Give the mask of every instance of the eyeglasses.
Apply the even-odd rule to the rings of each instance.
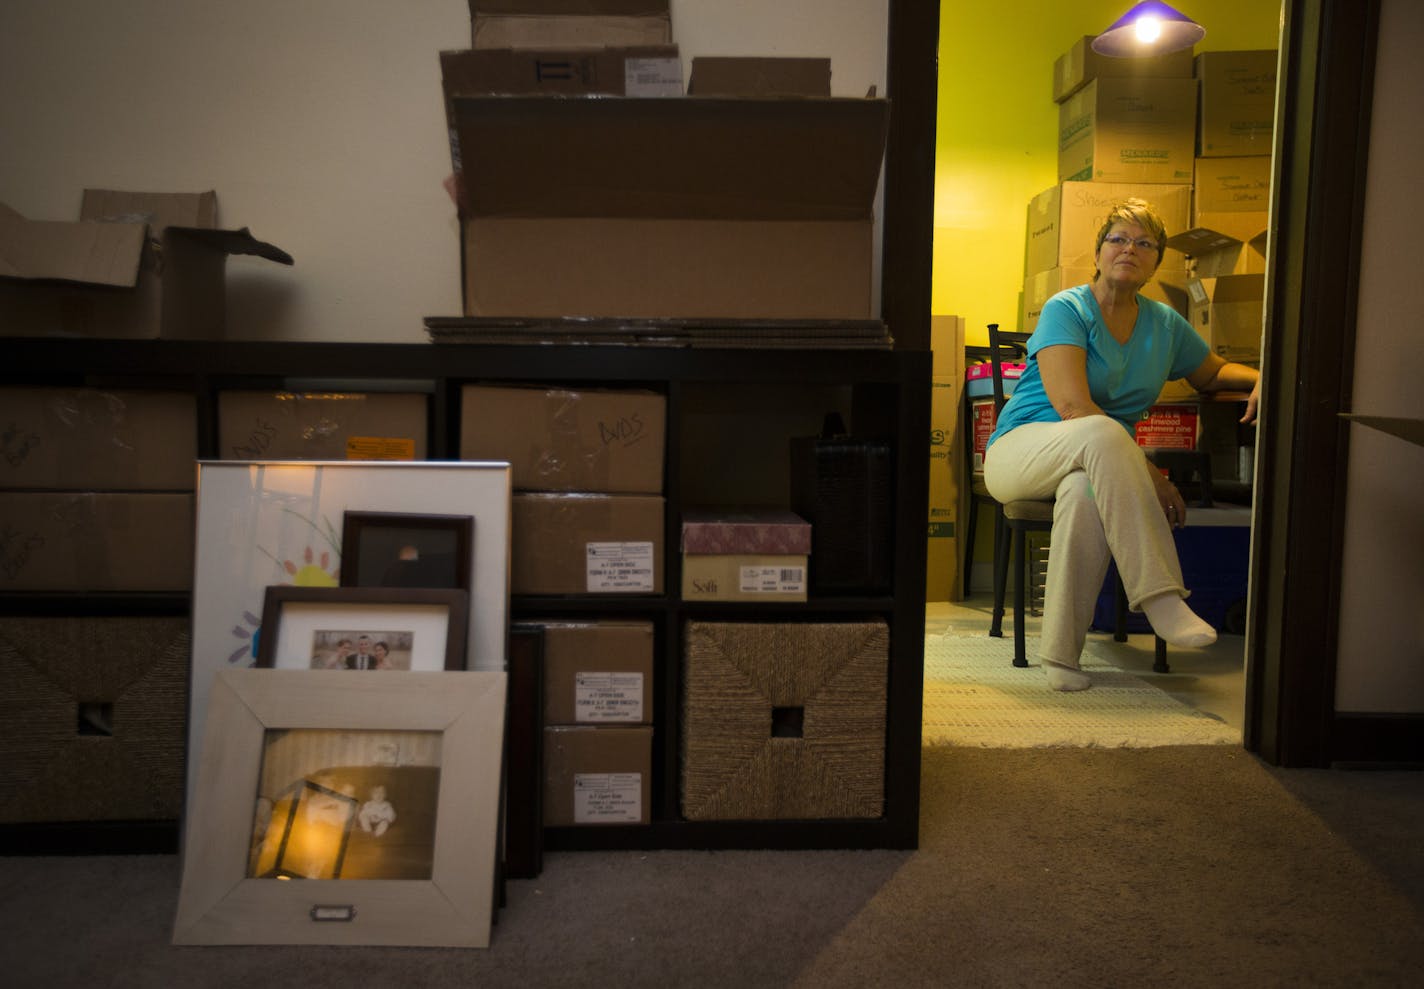
[[[1146,238],[1133,239],[1121,234],[1109,234],[1103,238],[1103,243],[1110,245],[1117,249],[1122,249],[1131,244],[1143,251],[1156,251],[1160,248],[1157,241]]]

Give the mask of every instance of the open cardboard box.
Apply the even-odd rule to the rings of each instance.
[[[872,317],[873,213],[889,117],[886,100],[846,98],[558,98],[455,95],[452,149],[462,211],[465,316],[676,318],[864,319]]]
[[[290,265],[293,259],[281,249],[253,238],[249,231],[216,229],[216,193],[137,193],[85,189],[78,222],[34,221],[0,203],[0,336],[46,336],[222,338],[225,328],[225,261],[229,254],[249,254]]]
[[[467,0],[471,14],[472,46],[479,49],[550,47],[554,48],[657,45],[671,43],[670,0]]]
[[[1265,270],[1268,232],[1264,227],[1265,214],[1224,214],[1216,218],[1215,226],[1233,226],[1237,228],[1232,233],[1200,226],[1168,238],[1168,248],[1182,252],[1188,259],[1188,270],[1194,278],[1202,279],[1233,275],[1263,274]],[[1232,221],[1233,217],[1245,220],[1246,227]],[[1248,234],[1242,233],[1246,228],[1254,232]]]

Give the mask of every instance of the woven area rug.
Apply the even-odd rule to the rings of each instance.
[[[1095,653],[1091,640],[1085,649],[1081,667],[1092,675],[1093,687],[1081,692],[1064,693],[1050,690],[1036,660],[1027,668],[1012,667],[1013,639],[975,635],[931,634],[926,636],[923,723],[923,744],[1001,748],[1064,747],[1146,747],[1170,745],[1241,744],[1241,732],[1215,718],[1184,705],[1141,678],[1114,668]]]

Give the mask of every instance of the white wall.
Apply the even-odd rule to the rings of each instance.
[[[1424,160],[1424,118],[1417,110],[1418,94],[1424,91],[1424,62],[1417,56],[1424,44],[1424,5],[1414,0],[1383,0],[1370,141],[1359,293],[1352,412],[1424,419],[1424,349],[1418,288],[1417,234],[1424,226],[1424,199],[1419,190],[1420,165]],[[1424,448],[1356,424],[1351,427],[1345,540],[1341,564],[1342,581],[1336,707],[1341,712],[1424,712]]]
[[[0,21],[0,200],[32,219],[74,219],[83,187],[160,191],[218,190],[221,224],[244,227],[292,253],[297,265],[289,269],[246,257],[229,261],[229,337],[240,339],[424,342],[423,316],[460,313],[459,252],[455,211],[441,183],[451,170],[441,102],[438,51],[469,46],[469,9],[464,0],[2,0]],[[698,54],[812,54],[832,57],[834,95],[861,96],[874,83],[884,94],[888,0],[672,0],[673,32],[685,59]]]

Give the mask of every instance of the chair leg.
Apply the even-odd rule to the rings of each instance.
[[[970,494],[965,535],[965,550],[963,560],[962,594],[966,597],[971,596],[972,588],[975,537],[977,529],[977,519],[979,498]]]
[[[989,633],[990,637],[1003,637],[1002,624],[1005,606],[1007,569],[1010,551],[1009,534],[1001,508],[996,508],[994,524],[993,577],[994,586],[991,625]]]
[[[1014,629],[1014,654],[1013,665],[1020,668],[1027,667],[1026,648],[1025,610],[1027,557],[1026,546],[1026,533],[1024,529],[1015,527],[1012,532],[1013,548],[1013,565],[1015,572]]]
[[[1169,673],[1170,669],[1166,657],[1167,642],[1159,636],[1155,636],[1153,672],[1158,673]]]

